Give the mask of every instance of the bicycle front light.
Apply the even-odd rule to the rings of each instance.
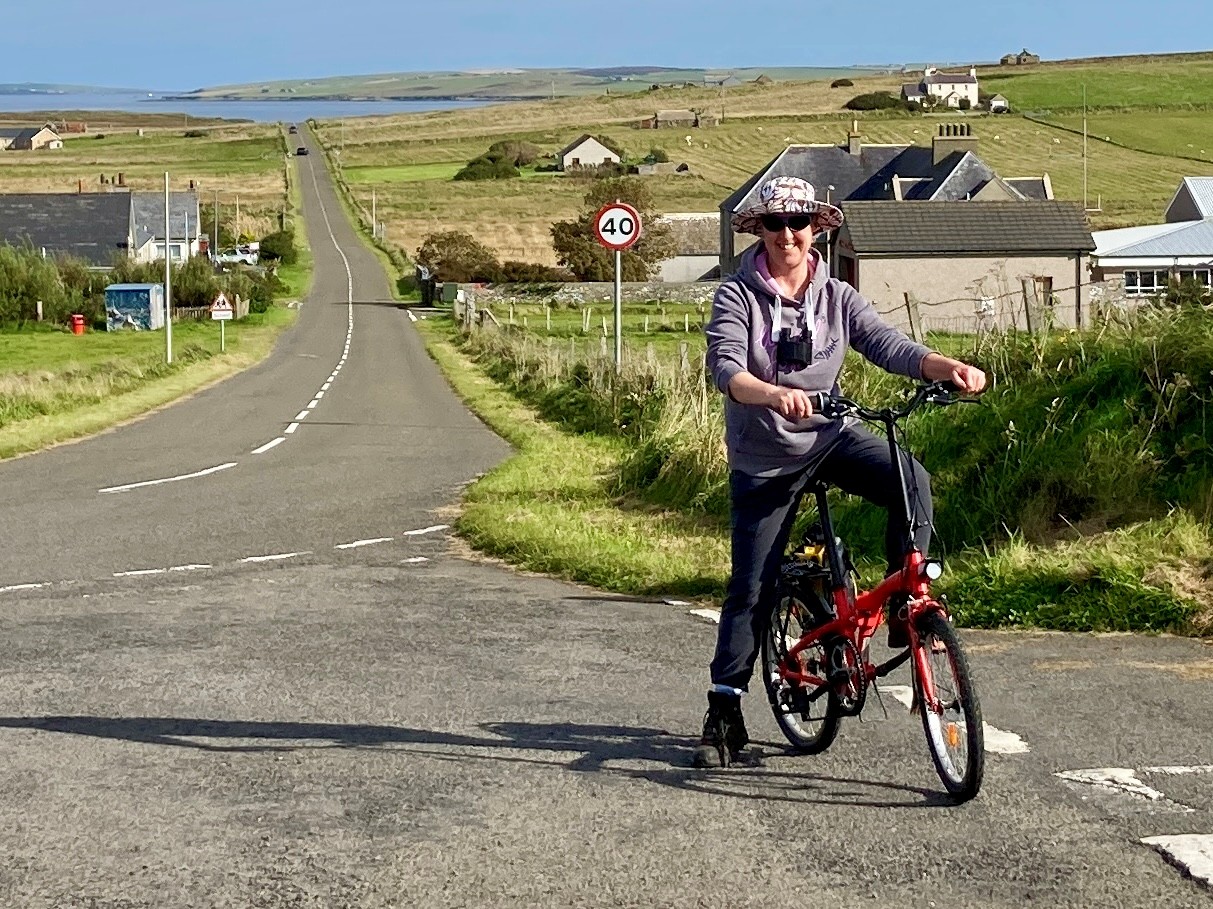
[[[936,559],[929,559],[924,562],[921,569],[924,576],[933,581],[938,579],[942,576],[943,570],[942,562]]]

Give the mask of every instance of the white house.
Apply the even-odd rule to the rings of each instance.
[[[556,154],[562,171],[578,167],[594,167],[607,163],[619,163],[621,159],[617,153],[589,134],[583,134]]]
[[[924,71],[923,77],[917,84],[907,83],[902,86],[902,98],[909,101],[930,102],[953,108],[969,107],[976,108],[978,104],[979,86],[975,67],[971,67],[967,74],[944,73],[933,67],[927,67]],[[967,105],[960,102],[967,101]]]
[[[132,192],[130,196],[132,248],[132,257],[138,262],[152,262],[165,259],[165,194],[158,192]],[[170,253],[172,262],[184,262],[187,256],[191,257],[200,254],[200,237],[205,236],[205,227],[200,224],[200,209],[198,193],[192,191],[176,191],[169,194],[169,224],[171,228]]]

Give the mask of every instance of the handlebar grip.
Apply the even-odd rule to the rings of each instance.
[[[831,396],[825,392],[810,392],[808,395],[814,414],[821,414],[825,409],[831,400]]]

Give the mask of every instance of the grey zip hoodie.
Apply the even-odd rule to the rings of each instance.
[[[728,382],[739,372],[746,371],[771,384],[839,394],[838,378],[848,345],[876,365],[890,372],[921,380],[921,360],[932,351],[883,321],[868,301],[847,283],[830,277],[818,251],[812,250],[814,273],[803,302],[777,296],[758,271],[756,261],[761,242],[744,252],[737,272],[724,280],[715,294],[711,319],[705,328],[708,344],[705,363],[719,390],[725,394],[726,443],[730,468],[750,475],[773,476],[816,464],[836,441],[845,423],[814,414],[805,420],[788,420],[767,406],[741,404],[728,395]],[[783,363],[776,377],[775,319],[797,339],[806,326],[806,311],[810,306],[813,317],[813,361],[800,370]]]

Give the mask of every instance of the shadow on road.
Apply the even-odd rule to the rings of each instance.
[[[577,772],[601,772],[688,790],[748,799],[877,807],[925,808],[952,805],[946,794],[914,786],[769,768],[767,760],[802,761],[783,747],[755,745],[756,762],[726,770],[700,770],[689,766],[693,739],[658,729],[589,724],[504,722],[480,724],[483,736],[383,725],[327,723],[270,722],[159,717],[45,716],[41,717],[0,717],[0,728],[24,729],[225,753],[256,753],[305,750],[311,748],[388,748],[395,746],[440,760],[479,760],[537,765]],[[516,752],[545,752],[552,756],[542,759]]]

